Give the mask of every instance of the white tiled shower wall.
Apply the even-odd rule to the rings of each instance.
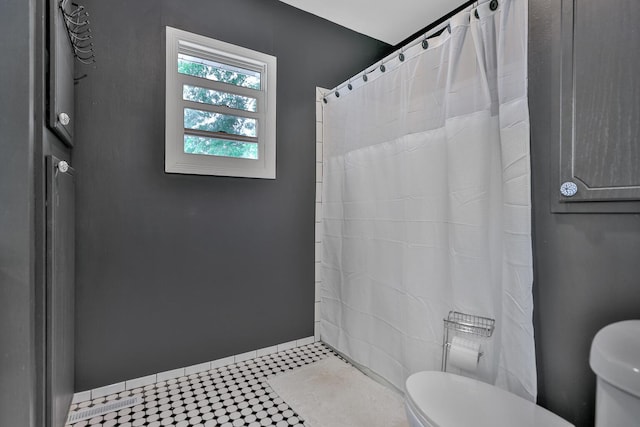
[[[323,102],[324,94],[330,91],[317,87],[316,90],[316,164],[315,207],[315,314],[314,333],[316,342],[320,340],[320,333],[319,329],[320,321],[320,296],[321,274],[322,242],[321,238],[322,234],[322,193],[323,171]]]
[[[191,366],[158,373],[86,391],[75,393],[73,399],[73,403],[77,403],[140,387],[146,386],[157,382],[205,371],[226,365],[306,345],[320,340],[319,326],[320,322],[320,293],[322,245],[321,237],[322,233],[322,191],[323,169],[323,96],[329,90],[317,87],[316,92],[316,157],[315,166],[316,170],[315,185],[315,283],[314,322],[314,336],[301,339],[245,353]]]

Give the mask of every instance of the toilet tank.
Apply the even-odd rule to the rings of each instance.
[[[600,330],[593,339],[590,356],[590,366],[597,376],[596,411],[595,427],[623,427],[640,425],[640,320],[630,320],[615,323],[607,326]]]

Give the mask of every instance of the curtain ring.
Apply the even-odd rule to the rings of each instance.
[[[489,6],[491,11],[495,11],[498,7],[499,3],[498,4],[498,0],[491,0]]]
[[[347,86],[348,89],[351,90],[353,89],[353,87],[351,83],[349,82]]]
[[[405,60],[405,56],[403,52],[402,52],[398,55],[398,59],[401,61],[399,62],[403,62]]]
[[[425,38],[422,42],[422,48],[426,50],[427,48],[428,50],[429,45],[428,40]]]
[[[368,80],[368,78],[366,74],[367,73],[363,74],[362,78],[364,82],[367,82]]]
[[[475,9],[474,14],[474,15],[476,19],[480,19],[479,14],[477,9]]]
[[[386,66],[385,68],[384,64],[381,64],[379,68],[381,72],[385,72],[386,70]]]

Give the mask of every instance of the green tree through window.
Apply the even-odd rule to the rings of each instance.
[[[199,129],[234,135],[249,136],[253,137],[257,136],[256,120],[229,114],[221,114],[188,108],[184,110],[184,127],[188,129]],[[178,61],[178,72],[184,74],[253,89],[260,90],[260,74],[249,71],[245,72],[213,63],[209,64],[198,61],[180,54]],[[184,134],[184,152],[190,154],[198,154],[251,159],[258,159],[258,144],[256,143],[190,135]],[[235,110],[255,112],[257,107],[255,98],[188,85],[183,85],[183,99],[212,105],[227,106],[231,111]]]

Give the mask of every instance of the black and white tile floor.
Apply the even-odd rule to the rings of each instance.
[[[167,426],[182,427],[238,427],[242,426],[253,427],[269,426],[280,427],[302,427],[305,423],[267,384],[266,379],[277,374],[318,361],[335,353],[319,341],[305,346],[299,347],[187,376],[160,382],[143,387],[72,405],[70,411],[76,411],[130,396],[141,396],[143,400],[142,404],[65,426],[72,427],[100,426],[105,427],[134,427],[138,426],[151,427]]]

